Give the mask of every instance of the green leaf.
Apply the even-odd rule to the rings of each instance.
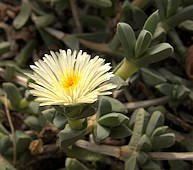
[[[120,76],[114,75],[113,78],[112,76],[108,82],[116,85],[116,89],[118,90],[122,88],[123,87],[128,86],[128,82],[127,84],[126,81],[123,80]]]
[[[27,107],[27,108],[22,109],[18,110],[23,113],[33,114],[37,115],[39,112],[39,103],[38,103],[34,101],[33,101],[29,103]]]
[[[144,130],[145,122],[145,115],[146,111],[142,108],[138,109],[137,108],[136,115],[135,123],[132,136],[129,143],[129,148],[135,150],[136,150],[137,146],[138,143]]]
[[[30,16],[31,12],[31,6],[27,3],[23,2],[22,5],[21,9],[19,13],[16,18],[15,18],[13,22],[13,26],[17,29],[19,29],[23,27],[28,20]]]
[[[32,54],[32,53],[35,48],[37,44],[37,42],[34,38],[33,40],[29,41],[21,51],[19,55],[19,56],[16,57],[16,61],[19,66],[24,67],[26,63],[30,58]]]
[[[52,2],[55,6],[56,11],[62,11],[66,9],[70,8],[70,4],[69,1],[59,0],[52,0]]]
[[[71,145],[79,139],[85,134],[86,130],[87,129],[79,130],[74,130],[70,128],[69,124],[67,124],[64,129],[60,131],[58,136],[59,136],[60,147],[63,148],[65,148]]]
[[[164,20],[166,17],[166,12],[168,0],[155,0],[156,2],[157,7],[159,10],[159,15],[161,20]]]
[[[104,159],[105,156],[101,154],[94,152],[78,147],[74,145],[71,146],[73,147],[68,147],[65,151],[66,155],[69,157],[74,158],[85,161],[93,161],[91,162],[95,161],[93,162],[99,161],[103,159]]]
[[[126,116],[120,113],[110,113],[108,114],[107,114],[99,118],[98,123],[103,126],[110,127],[110,128],[112,127],[116,127],[122,124],[127,124],[129,122],[129,118]]]
[[[140,109],[141,111],[141,108],[140,108],[138,109],[137,109],[133,112],[130,118],[129,123],[129,128],[133,128],[135,124],[137,115],[139,111],[139,110]],[[145,120],[144,126],[146,129],[146,126],[149,120],[150,116],[150,114],[146,111],[142,108],[142,111],[143,109],[144,110]]]
[[[167,13],[166,11],[167,15],[167,18],[170,18],[168,17],[172,16],[176,13],[179,6],[180,2],[179,0],[168,0],[167,9]]]
[[[99,99],[98,113],[98,117],[100,117],[104,115],[112,112],[125,113],[127,112],[127,110],[125,106],[118,100],[115,99],[111,97],[105,96],[101,96]]]
[[[111,131],[110,128],[105,127],[97,123],[97,125],[95,129],[94,128],[94,133],[96,141],[97,142],[99,142],[103,140],[109,136]]]
[[[158,10],[156,11],[149,16],[145,23],[143,27],[143,29],[148,31],[153,35],[154,35],[158,22]]]
[[[24,121],[24,123],[30,127],[31,128],[37,130],[41,130],[42,126],[40,121],[37,117],[33,116],[28,116]]]
[[[0,133],[2,133],[6,135],[9,135],[9,133],[6,128],[1,124],[3,123],[0,123]]]
[[[82,39],[87,40],[93,42],[103,43],[109,39],[109,33],[102,31],[97,31],[99,32],[85,33],[80,33],[75,35],[76,37]],[[117,57],[117,54],[116,55]]]
[[[129,158],[129,160],[128,158],[125,162],[125,168],[123,169],[128,170],[139,170],[137,163],[137,155],[136,154],[132,154]]]
[[[67,123],[67,118],[66,120],[65,116],[60,113],[56,112],[53,120],[53,124],[59,129],[63,129],[66,123]]]
[[[138,28],[142,28],[144,24],[147,17],[147,16],[143,10],[135,6],[133,6],[132,9],[133,20],[135,24],[137,27]]]
[[[13,108],[13,109],[17,109],[19,107],[21,99],[22,99],[22,97],[19,91],[19,90],[14,84],[7,82],[8,83],[3,83],[3,88],[7,94],[8,100],[9,98],[10,103]]]
[[[86,166],[79,161],[75,159],[71,158],[66,158],[65,167],[66,165],[67,170],[89,170]]]
[[[8,149],[9,148],[12,146],[12,143],[9,136],[3,136],[2,138],[1,136],[0,143],[0,154],[4,154]]]
[[[156,112],[152,112],[154,113],[152,114],[147,126],[146,130],[146,134],[147,136],[151,136],[154,130],[158,127],[163,125],[164,123],[164,118],[163,114],[159,111],[154,111]]]
[[[112,4],[111,0],[96,0],[98,1],[94,0],[84,0],[85,2],[86,3],[92,6],[97,7],[103,8],[107,8],[112,6]]]
[[[63,41],[67,46],[73,50],[78,50],[79,48],[79,40],[73,36],[70,36],[65,38],[64,37]]]
[[[188,81],[188,80],[178,76],[172,73],[166,69],[165,68],[161,68],[157,70],[167,79],[167,80],[173,84],[179,84],[189,86],[191,87],[192,86],[192,82]]]
[[[159,164],[158,165],[155,161],[149,160],[143,165],[144,170],[145,169],[150,170],[161,170],[162,169]]]
[[[171,169],[169,170],[183,170],[181,169],[186,170],[192,170],[192,168],[191,164],[188,163],[188,162],[181,160],[172,160],[168,161],[171,167]]]
[[[15,77],[16,72],[15,67],[14,67],[10,65],[6,65],[6,67],[4,71],[1,75],[6,81],[12,81]]]
[[[165,83],[161,83],[163,84],[159,84],[154,87],[159,90],[162,94],[169,96],[171,96],[174,84],[173,86],[173,84]]]
[[[37,27],[41,28],[46,27],[55,23],[56,21],[56,17],[52,14],[47,14],[45,15],[36,17],[34,20]]]
[[[166,133],[168,134],[159,135],[161,136],[156,136],[152,141],[152,145],[154,149],[158,149],[167,148],[171,146],[175,143],[175,135],[172,133]]]
[[[153,138],[157,136],[159,136],[163,134],[168,130],[168,126],[162,126],[157,128],[153,131],[153,132],[151,136],[151,138]]]
[[[138,152],[137,157],[137,162],[141,168],[142,166],[143,168],[143,166],[148,160],[149,159],[147,154],[143,152]]]
[[[117,127],[115,127],[111,129],[111,133],[110,136],[115,139],[119,139],[127,137],[131,135],[132,133],[131,129],[127,126],[127,125],[123,124]]]
[[[32,140],[32,138],[28,135],[26,134],[22,131],[16,131],[15,135],[16,139],[17,153],[21,153],[27,150],[28,150],[29,145]]]
[[[175,15],[171,17],[167,20],[167,24],[172,28],[175,27],[182,22],[188,19],[192,19],[193,15],[193,5],[189,6],[181,10]]]
[[[193,21],[189,19],[190,20],[186,20],[179,24],[179,28],[183,30],[187,31],[191,33],[193,33]]]
[[[0,155],[0,170],[17,170],[10,164],[12,163],[10,163]]]
[[[159,85],[159,84],[167,82],[167,80],[158,72],[152,69],[148,68],[140,68],[141,73],[143,81],[147,84],[151,86]]]
[[[137,148],[138,151],[142,151],[146,152],[151,151],[152,147],[152,146],[151,142],[149,138],[145,133],[140,139],[138,143]]]
[[[161,43],[152,47],[147,50],[143,57],[142,57],[137,60],[136,59],[136,64],[143,67],[150,64],[158,62],[165,59],[170,56],[173,52],[173,47],[167,43]]]
[[[53,122],[56,112],[57,111],[53,108],[48,108],[50,109],[43,110],[42,113],[43,115],[48,121]]]
[[[4,41],[5,42],[0,42],[0,54],[2,54],[9,51],[11,45],[10,42]]]
[[[139,35],[136,42],[135,49],[135,57],[139,57],[141,55],[146,51],[150,44],[152,39],[152,35],[149,31],[143,30],[142,30]]]
[[[117,31],[119,38],[120,41],[124,49],[125,55],[128,60],[132,59],[132,57],[133,59],[135,55],[134,53],[136,40],[134,32],[130,25],[129,25],[125,23],[118,23],[117,27]]]
[[[39,32],[41,36],[41,37],[46,45],[47,46],[52,46],[53,44],[57,44],[57,43],[56,39],[42,28],[37,28],[37,29]]]
[[[106,25],[105,21],[101,18],[97,16],[87,15],[83,15],[85,16],[81,16],[80,19],[81,22],[83,26],[88,27],[93,27],[97,29],[103,31],[101,30],[105,30]]]
[[[123,20],[126,21],[132,20],[132,8],[131,4],[127,1],[124,1],[122,6],[122,10],[123,16],[124,17]]]
[[[161,24],[160,22],[156,28],[155,32],[153,36],[153,42],[165,42],[167,38],[166,35],[167,35],[167,31],[161,26]]]

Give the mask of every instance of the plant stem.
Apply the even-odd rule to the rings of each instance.
[[[83,129],[84,125],[83,124],[84,120],[82,119],[74,119],[76,120],[67,118],[68,120],[69,126],[74,130],[79,130]]]
[[[8,103],[7,94],[5,97],[5,109],[7,116],[8,120],[11,130],[12,136],[13,150],[13,163],[15,166],[16,162],[16,151],[17,151],[16,147],[16,143],[15,132],[11,117],[10,112],[8,107]]]
[[[164,104],[168,102],[169,98],[168,96],[164,96],[159,98],[154,99],[141,101],[135,102],[125,103],[126,108],[129,110],[134,110],[141,107],[145,107],[143,108],[151,106],[156,105]]]
[[[129,61],[125,58],[124,59],[122,65],[119,67],[115,73],[115,74],[119,76],[125,80],[133,74],[138,70],[138,67],[133,63]]]
[[[83,140],[78,140],[76,143],[77,146],[85,149],[91,151],[115,157],[121,159],[125,156],[127,156],[133,153],[133,151],[129,149],[128,150],[128,145],[119,147],[119,146],[100,145],[94,144],[96,143],[91,143],[87,141]],[[157,160],[193,160],[193,152],[147,152],[147,154],[152,158],[150,159]]]

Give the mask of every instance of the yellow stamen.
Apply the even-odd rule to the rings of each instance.
[[[72,89],[76,87],[79,81],[80,77],[78,74],[78,72],[74,72],[74,70],[70,71],[65,74],[67,75],[61,76],[61,83],[60,83],[64,89],[68,91],[71,87]]]

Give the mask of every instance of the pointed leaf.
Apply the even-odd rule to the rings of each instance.
[[[19,91],[19,90],[14,84],[10,83],[3,83],[3,88],[7,94],[7,96],[10,102],[11,106],[15,109],[17,109],[19,107],[21,99],[22,99],[22,97]]]
[[[173,47],[167,43],[161,43],[157,45],[156,45],[153,47],[149,48],[146,52],[143,57],[142,57],[136,61],[136,64],[140,66],[144,66],[143,67],[153,63],[155,63],[165,59],[170,56],[173,52]]]
[[[110,113],[108,114],[107,114],[101,117],[100,118],[98,121],[99,124],[103,126],[109,127],[112,128],[110,127],[115,127],[125,123],[126,125],[129,121],[129,118],[126,116],[120,113]]]
[[[27,3],[23,2],[22,5],[21,9],[19,13],[15,19],[14,18],[13,24],[16,29],[19,29],[23,27],[28,20],[30,16],[31,12],[31,6]]]
[[[5,42],[0,42],[0,54],[2,54],[9,51],[11,45],[10,42],[9,42],[3,41]]]
[[[65,151],[66,155],[69,157],[74,158],[85,161],[92,161],[94,162],[99,161],[103,159],[104,159],[105,156],[101,154],[94,152],[78,147],[74,145],[71,146],[73,147],[68,147]]]
[[[129,143],[129,147],[130,149],[134,149],[134,151],[137,147],[137,145],[140,139],[145,127],[144,128],[145,122],[145,113],[146,111],[142,108],[138,109],[137,108],[136,115],[135,123],[132,136]]]
[[[134,54],[136,40],[134,32],[130,25],[129,25],[125,23],[119,23],[117,26],[117,31],[119,39],[124,49],[124,50],[126,57],[128,60],[134,58],[135,55]]]
[[[178,12],[177,14],[171,17],[167,20],[167,24],[172,28],[175,27],[182,22],[188,19],[192,19],[193,15],[193,5],[189,5],[191,6],[186,7]]]
[[[158,149],[167,148],[171,146],[175,143],[175,135],[172,133],[168,133],[166,134],[162,134],[164,135],[157,136],[152,140],[152,144],[154,149]]]
[[[144,25],[143,29],[148,31],[153,35],[154,35],[158,22],[158,10],[156,11],[151,15],[149,16]]]
[[[40,28],[41,26],[41,28],[46,27],[52,24],[56,21],[56,17],[54,15],[50,14],[45,14],[47,15],[39,16],[34,19],[36,26]]]
[[[50,109],[43,110],[42,113],[43,115],[48,121],[53,122],[56,112],[57,111],[53,108],[48,108]]]
[[[117,127],[111,129],[111,137],[115,139],[119,139],[127,137],[131,135],[132,134],[132,130],[130,129],[129,128],[127,125],[123,124],[124,125],[121,125]]]
[[[8,163],[10,162],[5,159],[0,155],[0,170],[17,170],[10,164],[12,163]]]
[[[159,136],[163,134],[168,130],[168,126],[163,126],[156,128],[153,132],[151,136],[153,138],[157,136]]]
[[[71,145],[83,136],[86,130],[85,129],[81,130],[74,130],[70,128],[69,124],[68,123],[62,131],[60,131],[59,136],[60,147],[63,148],[65,148]]]
[[[133,19],[135,24],[138,28],[142,28],[144,24],[147,17],[147,16],[143,10],[135,6],[132,7],[132,11]]]
[[[67,170],[89,170],[86,166],[79,161],[75,159],[71,158],[66,158],[65,167],[66,165]]]
[[[1,124],[3,123],[0,123],[0,133],[2,133],[6,135],[9,135],[9,133],[7,129]]]
[[[104,115],[112,112],[125,113],[127,112],[127,110],[125,106],[118,100],[115,99],[111,97],[105,96],[101,96],[99,99],[99,105],[98,116],[100,117]]]
[[[109,128],[102,126],[101,125],[97,123],[97,127],[96,127],[94,132],[95,134],[94,133],[97,142],[99,142],[103,140],[109,136],[111,131]]]
[[[151,151],[152,147],[151,141],[150,140],[148,136],[144,134],[140,139],[138,143],[137,148],[138,151],[142,151],[146,152]]]
[[[152,114],[146,129],[146,134],[147,136],[151,136],[154,130],[158,127],[163,125],[164,123],[164,118],[163,114],[159,111],[154,111],[156,112],[152,112],[154,113]]]
[[[16,131],[15,135],[16,139],[17,151],[17,153],[21,153],[27,150],[28,150],[29,145],[32,140],[32,138],[28,135],[26,134],[22,131]]]
[[[96,0],[98,1],[94,0],[83,0],[90,5],[95,6],[93,7],[107,8],[112,6],[112,4],[111,0]]]
[[[149,158],[147,154],[143,152],[138,152],[137,157],[137,162],[141,168],[142,166],[143,168],[143,165],[147,162]]]
[[[172,84],[167,83],[163,83],[155,86],[157,90],[158,89],[162,94],[169,96],[171,96],[174,85]]]
[[[110,77],[109,83],[115,84],[116,86],[116,90],[118,90],[122,88],[123,87],[128,86],[128,82],[127,84],[126,81],[123,80],[120,76],[114,75],[111,79]]]
[[[0,138],[0,154],[4,154],[12,145],[12,143],[9,137],[10,136],[4,136]]]
[[[161,74],[155,70],[148,68],[140,68],[141,73],[143,81],[147,84],[151,86],[159,85],[160,83],[164,83],[168,81],[161,75],[163,74]]]
[[[176,13],[179,6],[180,2],[179,0],[168,0],[167,11],[167,18],[169,18],[169,17],[174,15]]]
[[[157,7],[159,10],[159,15],[161,20],[165,19],[166,18],[166,14],[167,4],[168,0],[155,0],[156,2]]]
[[[143,30],[142,30],[139,35],[136,42],[135,49],[135,57],[139,57],[141,55],[146,51],[150,44],[152,39],[152,35],[149,31]]]
[[[123,170],[139,170],[137,163],[137,158],[136,154],[133,154],[133,155],[129,157],[129,159],[125,161],[125,169]]]
[[[79,48],[79,41],[76,37],[72,36],[71,36],[64,38],[63,41],[67,46],[73,50],[78,50]]]
[[[37,117],[33,116],[28,116],[24,121],[24,123],[30,127],[31,128],[37,130],[41,130],[42,127],[40,121]]]
[[[66,120],[65,116],[58,112],[56,112],[53,120],[53,124],[59,129],[63,129],[67,121],[67,118]]]
[[[154,161],[150,160],[148,160],[143,166],[144,169],[148,169],[149,170],[149,169],[154,170],[161,170],[162,169],[159,164]]]

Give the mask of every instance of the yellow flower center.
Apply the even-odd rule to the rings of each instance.
[[[78,72],[74,72],[74,70],[67,72],[66,75],[62,76],[61,79],[61,83],[60,83],[63,88],[68,91],[70,88],[75,88],[77,85],[80,79],[80,75],[79,77]]]

